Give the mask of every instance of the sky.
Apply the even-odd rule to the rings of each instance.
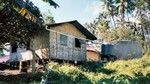
[[[44,13],[48,12],[49,10],[52,14],[52,16],[53,16],[56,23],[68,21],[74,20],[78,20],[81,24],[85,24],[87,22],[91,22],[98,17],[98,14],[100,10],[99,7],[100,9],[100,1],[98,0],[52,0],[55,1],[60,7],[55,9],[55,8],[51,6],[51,8],[48,3],[41,2],[43,1],[41,0],[31,0],[38,8],[39,6],[40,11]]]

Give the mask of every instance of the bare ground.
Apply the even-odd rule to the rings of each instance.
[[[41,80],[42,75],[43,77],[43,71],[39,69],[40,70],[36,70],[38,71],[34,74],[32,74],[32,70],[30,69],[29,68],[28,72],[20,72],[20,70],[13,70],[8,69],[4,70],[0,70],[0,84],[27,84],[35,82],[34,81],[39,83]]]

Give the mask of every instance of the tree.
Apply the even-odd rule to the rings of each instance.
[[[11,42],[9,43],[18,42],[22,42],[26,43],[27,46],[33,36],[39,31],[44,30],[42,29],[46,29],[45,28],[42,23],[43,23],[43,19],[40,17],[42,17],[41,13],[38,8],[39,7],[34,6],[34,4],[28,0],[25,1],[21,0],[1,0],[0,3],[0,17],[1,15],[0,22],[0,45],[6,42]],[[33,73],[35,70],[35,52],[34,50],[30,48],[31,51],[33,51],[33,69],[32,67]],[[49,0],[50,5],[54,6],[55,8],[58,7],[58,4],[51,0]],[[42,0],[46,2],[48,1]]]
[[[50,24],[55,23],[54,18],[52,16],[50,11],[43,13],[42,14],[43,17],[42,18],[44,22],[44,26],[46,24]]]
[[[39,7],[34,6],[34,4],[28,0],[0,0],[0,8],[1,18],[0,25],[1,35],[0,33],[1,38],[4,37],[2,40],[6,40],[6,41],[9,39],[4,39],[10,37],[11,40],[21,39],[17,37],[20,37],[25,39],[25,35],[26,35],[30,34],[26,32],[28,32],[28,30],[25,31],[24,29],[27,29],[22,26],[25,25],[23,26],[27,25],[29,28],[32,27],[33,23],[35,23],[37,25],[41,26],[43,25],[43,20],[42,15],[38,8]],[[27,22],[25,22],[23,21],[28,21],[23,19],[22,22],[16,20],[17,16],[19,16],[19,14],[16,14],[14,11],[14,10],[21,14],[24,17],[29,20],[31,20],[30,24]],[[50,5],[55,7],[55,9],[59,5],[52,0],[42,0],[49,3],[50,3]],[[17,33],[18,31],[18,34],[17,35],[13,34],[13,31],[16,32]],[[11,12],[15,13],[13,17],[13,15],[14,14],[10,15],[9,14],[13,13]],[[14,29],[12,30],[14,31],[9,30],[10,28]],[[11,23],[11,27],[9,28],[7,29],[10,25]],[[50,18],[48,19],[52,19],[54,18]],[[23,28],[18,28],[21,27]],[[7,34],[5,33],[8,32]],[[28,35],[31,36],[33,35]],[[0,41],[3,42],[5,41]],[[28,23],[26,24],[24,23]],[[40,27],[42,28],[44,27]]]
[[[87,23],[85,24],[86,28],[94,34],[98,39],[99,40],[105,40],[106,37],[107,39],[108,31],[107,31],[109,28],[109,24],[107,23],[109,23],[106,19],[105,15],[101,14],[100,14],[98,18],[92,22],[91,23]]]
[[[103,9],[107,10],[102,13],[103,14],[107,17],[107,19],[111,18],[110,21],[111,24],[113,22],[114,27],[116,27],[116,23],[120,23],[119,24],[121,23],[122,27],[124,24],[122,24],[126,21],[125,18],[125,16],[129,16],[127,15],[132,12],[134,9],[134,0],[102,0],[103,3],[104,1],[103,7],[104,5]],[[117,20],[113,18],[117,17],[120,19]]]
[[[136,8],[134,12],[133,11],[133,16],[138,20],[136,21],[140,21],[136,24],[141,26],[140,27],[139,30],[138,28],[139,32],[138,30],[139,34],[143,35],[144,38],[144,33],[149,33],[150,29],[148,26],[150,25],[150,19],[149,21],[150,17],[150,13],[149,15],[150,11],[150,6],[149,8],[150,2],[146,0],[145,1],[143,0],[137,0],[136,3]]]
[[[144,23],[142,23],[144,28],[137,29],[139,28],[135,26],[135,23],[131,22],[130,21],[128,18],[128,22],[126,19],[127,17],[129,18],[128,16],[128,15],[133,18],[135,18],[136,17],[131,15],[137,8],[136,4],[137,6],[138,4],[139,8],[138,9],[142,7],[142,8],[146,6],[147,9],[149,5],[148,6],[149,1],[145,2],[141,2],[140,1],[140,5],[144,4],[142,5],[144,6],[139,6],[138,2],[137,4],[138,0],[134,1],[136,0],[103,0],[104,4],[104,9],[106,9],[106,11],[101,12],[98,18],[97,19],[99,20],[95,20],[92,24],[91,22],[87,27],[90,27],[92,29],[96,29],[93,31],[99,31],[99,32],[101,36],[99,37],[102,37],[104,36],[103,40],[104,39],[108,39],[106,38],[110,37],[109,39],[113,38],[112,40],[120,39],[120,40],[124,39],[128,39],[135,40],[141,39],[141,35],[144,39],[144,32],[146,29],[148,33],[148,29],[146,27],[148,26],[149,20],[150,19],[146,19],[150,16],[149,15],[145,16],[147,14],[148,10],[144,10],[142,11],[146,11],[141,14],[143,15],[137,15],[141,17],[139,18],[143,18],[139,20]],[[112,19],[107,19],[111,17],[114,18],[114,16],[120,19],[121,20],[116,20],[116,19],[113,21],[114,22],[118,24],[119,25],[115,26],[115,29],[111,29],[113,28],[112,24],[109,23],[113,22],[111,20]],[[105,23],[106,26],[107,24],[107,27],[105,26],[104,25],[104,22],[108,22],[106,23],[108,24]],[[147,6],[145,5],[147,2]],[[139,33],[137,32],[141,32],[141,34]],[[124,28],[126,29],[121,29]],[[142,1],[144,0],[140,0]],[[137,12],[136,14],[138,14]],[[104,18],[101,18],[102,17]]]
[[[47,2],[52,6],[54,6],[54,8],[56,8],[60,6],[55,2],[52,0],[44,0],[42,1]]]
[[[114,18],[114,14],[115,16],[114,11],[114,6],[115,8],[114,3],[114,1],[112,0],[103,0],[101,1],[105,4],[102,5],[102,7],[104,10],[99,16],[101,15],[102,16],[108,19],[110,18],[110,21],[112,19],[111,23],[112,22],[113,22],[112,26],[113,24],[115,28],[116,26]]]
[[[4,7],[4,5],[8,5],[12,7],[17,9],[20,8],[25,8],[33,14],[38,17],[42,16],[41,15],[40,11],[39,11],[38,7],[35,6],[31,1],[27,0],[1,0],[0,3],[0,8]],[[54,6],[54,8],[56,8],[60,6],[52,0],[41,0],[50,4],[50,6]]]

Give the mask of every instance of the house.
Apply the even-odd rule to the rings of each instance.
[[[66,22],[51,24],[47,24],[47,29],[40,32],[36,35],[35,34],[35,38],[32,39],[31,44],[33,48],[38,56],[45,57],[49,56],[50,59],[69,60],[67,61],[86,61],[86,41],[89,40],[96,40],[96,37],[92,34],[77,21],[75,19],[74,21],[70,21]]]
[[[45,43],[45,44],[49,44],[50,45],[45,45],[49,47],[49,57],[52,59],[68,60],[71,61],[86,61],[86,41],[89,40],[96,40],[97,38],[84,27],[77,21],[75,20],[73,21],[64,22],[60,23],[50,24],[47,25],[47,29],[49,33],[49,38]],[[47,43],[48,42],[50,43]]]
[[[51,24],[47,24],[47,28],[39,31],[34,35],[30,42],[30,48],[34,50],[36,55],[39,59],[57,59],[61,60],[76,61],[86,61],[86,41],[89,40],[96,40],[97,38],[92,34],[77,21],[75,20],[73,21],[66,22]],[[17,48],[14,46],[12,46],[12,50],[18,53],[18,55],[23,55],[22,60],[24,59],[25,60],[27,56],[23,56],[24,55],[29,54],[30,56],[28,60],[32,60],[31,58],[33,57],[31,53],[31,52],[28,51],[28,54],[27,51],[25,50],[28,50],[24,48],[22,43],[20,46],[20,48],[18,44],[17,47]],[[24,49],[26,52],[21,53],[19,53],[19,51],[23,51]],[[16,53],[13,57],[15,57]],[[19,59],[19,58],[20,57],[16,58]]]

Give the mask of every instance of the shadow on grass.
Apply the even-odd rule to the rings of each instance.
[[[103,78],[97,81],[99,82],[96,83],[101,84],[150,84],[150,74],[148,74],[145,76],[141,75],[143,74],[137,74],[139,75],[135,75],[135,77],[133,77],[126,75],[116,75],[109,78]]]
[[[23,84],[21,83],[26,84],[34,82],[40,82],[41,80],[42,75],[43,77],[43,73],[39,72],[37,73],[34,74],[34,75],[31,73],[26,73],[15,75],[0,75],[0,84],[2,83],[5,84]]]
[[[135,79],[136,83],[140,84],[144,84],[142,83],[146,84],[150,84],[150,73],[145,76],[144,77],[142,73],[136,73],[135,75]]]
[[[91,72],[100,73],[107,74],[107,75],[117,72],[114,70],[112,70],[104,68],[103,69],[104,65],[104,64],[100,62],[87,62],[86,64],[85,62],[82,66],[81,64],[81,68],[83,71],[87,71]]]
[[[75,74],[69,75],[70,74],[67,75],[63,73],[59,73],[56,71],[49,71],[49,72],[46,78],[48,78],[46,80],[46,84],[92,84],[92,82],[85,76],[83,76],[85,75],[81,73],[79,74],[73,75]]]

